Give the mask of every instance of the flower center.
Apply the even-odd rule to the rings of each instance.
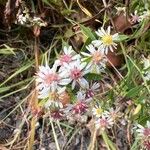
[[[74,113],[79,114],[79,113],[83,113],[87,110],[88,106],[83,102],[80,102],[76,104],[73,108]]]
[[[113,42],[112,36],[110,35],[106,35],[102,37],[102,40],[103,44],[107,45],[111,45]]]
[[[70,60],[72,60],[70,55],[64,55],[66,54],[60,56],[60,61],[61,63],[65,62],[68,63],[72,61]]]
[[[102,109],[101,108],[97,108],[96,110],[96,114],[100,115],[101,113],[102,115]]]
[[[59,80],[59,76],[55,73],[50,73],[52,74],[48,74],[47,77],[46,75],[44,80],[45,84],[49,85],[53,83],[52,82],[58,81]]]
[[[100,123],[101,127],[105,127],[104,128],[108,125],[108,123],[106,119],[100,119]]]
[[[58,120],[56,119],[61,119],[63,116],[63,112],[58,110],[55,110],[52,112],[51,113],[52,118]]]
[[[73,80],[77,80],[77,79],[81,78],[82,74],[80,69],[76,68],[75,67],[72,71],[71,69],[71,77]]]
[[[100,52],[96,51],[97,52],[93,53],[92,58],[93,62],[97,64],[97,62],[98,64],[101,59],[102,61],[102,54]]]

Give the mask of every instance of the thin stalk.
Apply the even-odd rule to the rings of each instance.
[[[88,148],[88,150],[94,150],[95,148],[96,137],[97,133],[97,129],[95,129],[93,133],[93,135],[91,139],[91,142]]]
[[[58,142],[56,133],[54,127],[53,123],[51,118],[50,117],[50,121],[53,133],[56,146],[57,150],[60,150],[59,143]]]
[[[29,143],[28,150],[32,150],[34,143],[35,135],[35,131],[36,127],[35,127],[37,120],[36,116],[33,116],[32,120],[31,121],[31,132],[29,140]],[[36,71],[38,71],[39,61],[39,50],[38,41],[38,37],[35,37],[34,49],[35,61],[35,65]],[[38,108],[38,91],[36,87],[37,87],[37,83],[35,80],[35,92],[32,94],[34,94],[31,98],[30,100],[32,105],[33,110],[37,110]]]
[[[131,72],[130,67],[128,61],[126,52],[124,47],[121,41],[120,44],[125,60],[128,70],[128,74],[129,73]]]
[[[116,150],[116,147],[115,149],[114,145],[107,135],[105,131],[104,130],[101,134],[104,141],[108,149],[109,150]]]
[[[33,148],[34,143],[35,131],[35,124],[36,126],[37,118],[35,117],[33,117],[31,121],[31,130],[29,142],[28,150],[32,150]]]

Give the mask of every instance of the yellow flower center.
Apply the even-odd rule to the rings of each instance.
[[[96,110],[96,114],[101,114],[102,113],[102,109],[101,108],[97,108]]]
[[[106,35],[102,37],[102,40],[103,44],[107,45],[111,45],[113,42],[112,36],[110,35]]]

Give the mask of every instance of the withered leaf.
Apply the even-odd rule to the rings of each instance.
[[[115,28],[116,28],[117,32],[122,32],[122,33],[127,29],[131,27],[132,25],[129,20],[129,16],[128,18],[125,14],[124,16],[124,13],[121,13],[121,14],[117,16],[113,19]]]

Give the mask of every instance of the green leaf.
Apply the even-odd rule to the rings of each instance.
[[[64,37],[68,39],[69,38],[73,36],[74,35],[74,31],[73,33],[72,29],[67,29],[67,30],[64,35]]]
[[[10,80],[16,76],[29,68],[33,65],[33,62],[29,62],[31,63],[28,63],[20,68],[9,77],[2,83],[0,84],[0,88],[1,87]]]
[[[145,20],[141,22],[140,28],[137,28],[137,29],[133,34],[131,38],[134,39],[141,37],[141,36],[144,32],[145,28],[149,23],[149,19],[145,19]]]
[[[125,96],[125,97],[132,98],[133,98],[139,95],[139,92],[142,90],[143,86],[139,86],[135,87],[130,90],[129,90]]]
[[[87,35],[87,38],[90,38],[92,40],[96,40],[96,38],[94,34],[93,34],[91,29],[82,25],[80,25],[81,30],[86,37]]]
[[[86,73],[85,78],[90,81],[95,80],[101,80],[102,78],[103,77],[99,74],[91,73],[88,74],[87,75]]]
[[[9,47],[9,46],[4,44],[5,48],[0,49],[0,54],[7,55],[11,55],[11,54],[15,55],[15,54],[14,50],[16,49]]]
[[[118,38],[114,41],[120,42],[125,40],[129,38],[129,36],[125,35],[118,35]]]
[[[60,1],[56,0],[42,0],[44,3],[51,6],[51,4],[60,5]]]
[[[141,110],[142,106],[141,104],[138,104],[133,113],[133,116],[137,115],[137,113],[138,115]]]
[[[86,50],[86,46],[90,44],[91,43],[91,39],[89,37],[83,45],[81,49],[81,52]]]
[[[6,92],[7,91],[15,87],[17,87],[23,85],[28,82],[32,80],[34,78],[28,78],[26,79],[21,81],[15,84],[9,85],[11,86],[0,87],[0,93]]]
[[[42,0],[45,4],[50,5],[49,1],[47,0]]]

